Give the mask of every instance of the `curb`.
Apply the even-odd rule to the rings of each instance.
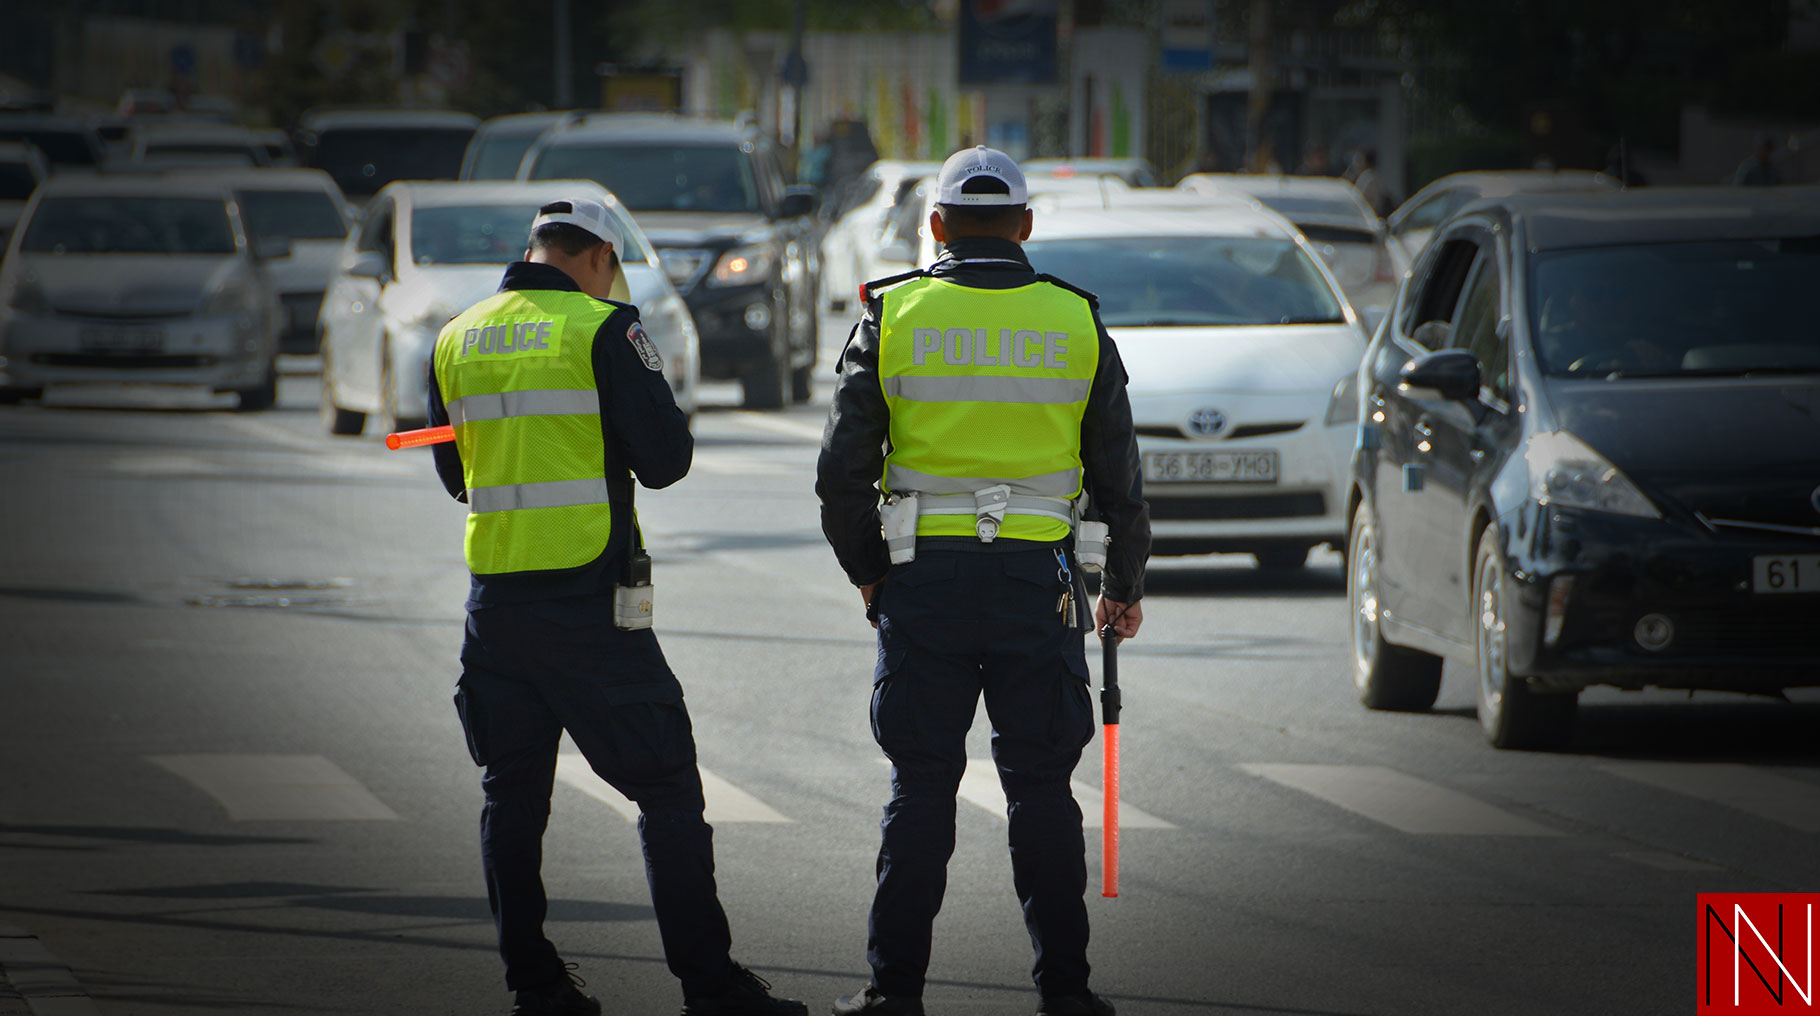
[[[33,933],[13,925],[0,923],[0,981],[10,985],[12,992],[0,995],[0,1014],[25,1013],[24,1009],[14,1010],[10,993],[23,1000],[32,1016],[100,1016],[99,1010],[66,965],[45,947]]]

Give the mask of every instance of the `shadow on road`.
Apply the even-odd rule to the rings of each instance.
[[[24,825],[0,823],[0,837],[24,836],[192,846],[249,846],[314,844],[316,840],[297,837],[197,833],[180,829],[161,827],[86,826],[66,825]],[[0,842],[0,846],[85,850],[98,848],[88,846],[66,847],[35,843]]]
[[[1312,566],[1295,570],[1264,570],[1259,568],[1222,566],[1206,567],[1160,567],[1154,559],[1146,573],[1145,593],[1151,596],[1194,596],[1201,595],[1266,598],[1332,598],[1345,596],[1345,573],[1337,566]]]
[[[1789,702],[1700,692],[1692,699],[1668,700],[1658,691],[1656,701],[1630,703],[1606,701],[1583,702],[1578,708],[1572,740],[1566,745],[1545,753],[1633,760],[1721,763],[1747,763],[1820,768],[1820,701]],[[1471,705],[1433,709],[1428,715],[1478,726],[1476,708]]]

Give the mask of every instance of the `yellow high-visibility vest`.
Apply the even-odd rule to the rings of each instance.
[[[605,472],[604,447],[592,349],[596,331],[618,307],[574,291],[504,291],[478,303],[442,328],[434,352],[435,375],[460,452],[470,509],[464,543],[466,561],[472,572],[483,575],[574,568],[593,562],[607,547],[612,523]]]
[[[936,277],[923,276],[881,294],[879,376],[891,416],[883,488],[888,495],[917,494],[920,505],[918,536],[975,536],[974,492],[1002,484],[1010,487],[1011,499],[999,537],[1053,542],[1069,535],[1068,505],[1082,489],[1081,427],[1099,358],[1098,330],[1087,298],[1044,280],[1009,290],[970,288]]]

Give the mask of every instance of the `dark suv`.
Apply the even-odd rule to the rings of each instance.
[[[1820,683],[1820,334],[1814,329],[1811,290],[1820,273],[1820,205],[1810,188],[1653,190],[1580,195],[1520,195],[1470,204],[1441,227],[1416,264],[1354,379],[1362,404],[1353,479],[1348,578],[1355,683],[1366,706],[1425,710],[1435,701],[1444,656],[1474,666],[1484,734],[1498,748],[1560,743],[1570,732],[1579,690],[1595,684],[1765,693]]]
[[[635,217],[656,248],[664,269],[689,306],[700,336],[702,374],[741,380],[745,407],[766,409],[809,398],[817,351],[815,294],[817,290],[812,188],[788,186],[774,146],[759,133],[732,122],[646,114],[598,114],[553,127],[535,142],[520,164],[520,179],[594,179],[609,189]]]

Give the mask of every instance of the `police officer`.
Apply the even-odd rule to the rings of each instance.
[[[871,705],[872,730],[893,766],[868,932],[869,984],[835,1003],[833,1013],[920,1016],[932,935],[955,839],[955,796],[966,765],[965,739],[982,692],[993,729],[993,755],[1007,799],[1015,888],[1036,954],[1033,971],[1043,1016],[1103,1016],[1114,1007],[1090,991],[1083,820],[1068,781],[1094,729],[1084,652],[1075,520],[1094,513],[1112,534],[1094,620],[1134,637],[1141,622],[1142,579],[1150,541],[1124,369],[1091,295],[1033,270],[1020,245],[1033,228],[1023,173],[1004,153],[982,147],[956,153],[942,167],[930,229],[947,253],[930,268],[868,285],[866,311],[842,356],[841,374],[817,469],[824,532],[879,630],[879,653]]]
[[[560,736],[565,730],[596,773],[638,804],[645,869],[666,958],[691,1016],[786,1016],[807,1011],[801,1003],[771,998],[767,983],[729,958],[730,931],[716,893],[711,840],[684,694],[649,627],[616,627],[614,588],[630,583],[629,561],[644,557],[631,504],[631,476],[656,489],[682,479],[691,464],[693,439],[662,373],[662,361],[633,306],[607,299],[619,270],[620,235],[607,209],[599,201],[577,198],[543,205],[533,223],[525,261],[508,266],[499,292],[453,319],[436,340],[429,390],[429,420],[454,425],[456,441],[436,447],[436,467],[451,495],[469,504],[464,551],[472,576],[456,703],[474,762],[485,767],[481,841],[488,895],[516,1015],[600,1013],[543,933],[546,899],[539,868]]]

